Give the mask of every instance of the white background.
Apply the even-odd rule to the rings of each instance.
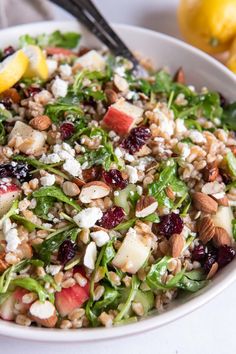
[[[135,354],[144,354],[148,353],[169,354],[232,354],[236,352],[235,336],[236,332],[235,328],[236,318],[236,283],[207,305],[182,319],[164,327],[151,332],[128,338],[90,344],[50,344],[16,340],[0,337],[0,349],[1,353],[14,354],[65,354],[67,350],[71,354],[118,354],[122,353]],[[116,22],[133,24],[168,33],[179,37],[175,14],[178,0],[97,0],[96,3],[110,21]],[[68,18],[62,12],[57,10],[54,14],[59,18]]]

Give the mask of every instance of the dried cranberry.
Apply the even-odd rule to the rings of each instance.
[[[225,184],[227,185],[228,184],[232,182],[232,180],[230,176],[222,169],[220,169],[220,176],[221,176],[224,183]]]
[[[30,172],[31,169],[27,163],[19,162],[12,161],[12,162],[0,165],[0,178],[8,178],[6,177],[17,178],[20,182],[24,182],[30,180],[31,177]]]
[[[225,97],[224,95],[219,92],[220,104],[222,108],[223,106],[223,108],[227,106],[228,105],[228,101]]]
[[[232,247],[225,245],[224,245],[218,248],[218,254],[217,261],[219,265],[219,267],[223,267],[232,261],[235,256],[235,251]]]
[[[125,179],[124,180],[120,171],[116,169],[112,169],[108,171],[103,171],[103,177],[106,183],[114,187],[118,188],[123,189],[127,186],[128,182],[129,181]]]
[[[203,267],[206,273],[210,273],[209,272],[212,266],[217,260],[217,249],[212,247],[213,248],[211,248],[205,251],[207,251],[207,252],[205,260],[203,264]]]
[[[74,124],[70,122],[64,122],[60,127],[60,131],[62,140],[66,140],[70,138],[71,138],[74,133],[75,129]]]
[[[28,88],[24,89],[24,93],[27,98],[32,97],[33,97],[40,92],[41,92],[42,89],[39,87],[29,86]]]
[[[196,246],[195,246],[192,252],[192,260],[195,261],[200,261],[200,262],[204,260],[206,256],[206,251],[205,247],[201,244],[200,244]]]
[[[66,264],[68,262],[75,256],[76,252],[76,245],[70,240],[65,240],[60,246],[58,251],[58,255],[57,258],[62,264]]]
[[[15,53],[15,49],[11,46],[7,47],[3,50],[3,59],[7,59],[6,58],[14,53]]]
[[[122,143],[121,142],[121,146],[131,154],[133,154],[141,149],[142,147],[147,141],[151,136],[151,132],[150,132],[149,128],[148,128],[144,126],[140,126],[132,129],[128,137],[124,139]]]
[[[102,218],[98,221],[98,225],[107,229],[111,229],[115,227],[121,223],[124,218],[125,214],[123,209],[120,207],[119,207],[116,206],[109,209],[105,212],[103,214]]]
[[[163,236],[169,237],[173,234],[179,234],[182,232],[183,228],[183,222],[181,218],[178,214],[173,213],[166,215],[162,216],[159,224],[158,225],[158,231],[159,233],[165,235]]]

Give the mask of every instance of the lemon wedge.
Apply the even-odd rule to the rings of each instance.
[[[0,64],[0,93],[12,87],[16,82],[20,80],[27,68],[29,61],[27,57],[24,53],[23,50],[18,50],[18,51],[8,57],[2,62]]]
[[[24,72],[24,77],[30,78],[35,77],[40,77],[41,79],[46,80],[49,76],[47,63],[43,51],[38,46],[34,45],[28,45],[23,48],[23,50],[25,54],[28,58],[29,60],[29,64],[25,73]]]

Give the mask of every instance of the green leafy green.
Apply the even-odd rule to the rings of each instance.
[[[197,292],[208,284],[208,281],[204,279],[207,277],[200,271],[192,271],[190,272],[186,272],[182,278],[180,280],[178,284],[177,284],[180,289],[190,292]]]
[[[225,161],[227,165],[229,172],[232,177],[236,177],[236,159],[234,155],[231,151],[229,151],[226,156],[225,159]]]
[[[69,103],[65,102],[65,99],[61,99],[57,101],[57,102],[46,105],[44,113],[49,116],[54,123],[58,123],[59,121],[64,119],[69,116],[74,120],[76,120],[81,117],[83,116],[83,112],[79,106],[74,103]]]
[[[128,229],[134,225],[137,219],[135,218],[131,218],[133,219],[130,219],[121,223],[114,228],[115,231],[123,231]]]
[[[33,193],[33,197],[38,198],[47,197],[51,197],[63,202],[71,206],[78,211],[82,210],[81,209],[81,207],[71,198],[67,197],[59,187],[53,186],[49,186],[51,187],[42,187]]]
[[[118,322],[122,320],[128,312],[135,297],[137,293],[138,287],[139,289],[140,282],[135,274],[134,276],[133,274],[132,278],[130,291],[127,299],[125,303],[123,305],[122,303],[121,309],[117,315],[114,320],[114,322]]]
[[[231,130],[236,131],[236,102],[234,102],[228,105],[224,108],[222,118],[222,122],[227,128]]]
[[[18,204],[19,204],[18,200],[15,200],[12,205],[8,212],[0,219],[0,223],[2,224],[4,220],[5,220],[15,214],[18,208]]]
[[[158,223],[160,220],[159,216],[155,213],[151,213],[153,214],[150,214],[147,216],[143,218],[141,218],[142,221],[146,221],[154,223]]]
[[[37,201],[36,207],[34,209],[34,213],[41,218],[44,219],[48,220],[48,215],[50,208],[54,205],[55,199],[56,198],[50,197],[39,197],[35,200]]]
[[[3,124],[0,120],[0,144],[3,145],[6,143],[6,132]]]
[[[148,285],[152,290],[156,290],[158,289],[163,290],[170,289],[176,287],[178,283],[182,278],[184,274],[184,270],[178,273],[166,283],[163,283],[162,278],[162,277],[167,271],[167,267],[168,263],[171,258],[167,256],[165,256],[156,263],[152,265],[147,275],[146,280],[146,281]]]
[[[43,225],[38,225],[27,219],[23,217],[16,214],[15,214],[11,216],[12,219],[18,223],[22,225],[30,232],[34,231],[36,229],[51,231],[55,231],[53,229],[49,229],[42,226]]]
[[[73,224],[72,226],[70,225],[56,231],[49,235],[47,239],[43,241],[40,245],[36,247],[36,250],[38,254],[38,257],[44,261],[47,265],[50,261],[52,253],[57,250],[64,241],[69,238],[73,235]]]
[[[43,302],[49,297],[48,293],[46,291],[38,281],[32,278],[28,277],[24,278],[17,278],[11,281],[10,285],[13,286],[18,286],[26,289],[33,292],[37,293],[40,301]]]
[[[105,290],[101,300],[97,301],[93,307],[93,312],[97,313],[97,312],[102,310],[102,311],[107,308],[119,297],[119,293],[117,290],[105,285]]]
[[[232,222],[232,227],[233,237],[236,242],[236,219],[233,219]]]
[[[30,165],[34,167],[38,170],[40,169],[48,171],[52,173],[60,176],[66,179],[68,179],[68,177],[66,174],[55,168],[53,168],[59,164],[45,164],[33,158],[29,158],[24,156],[18,155],[14,156],[13,155],[13,160],[18,161],[22,161],[26,162]]]
[[[37,45],[38,45],[44,48],[44,47],[48,47],[50,46],[55,47],[59,47],[63,48],[72,49],[78,46],[79,41],[81,37],[81,35],[77,33],[73,32],[67,32],[63,33],[58,30],[50,34],[41,34],[35,37],[33,37],[28,34],[23,35],[19,37],[20,46],[23,47],[30,44]]]

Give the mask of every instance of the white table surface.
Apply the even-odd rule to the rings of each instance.
[[[236,282],[215,299],[193,313],[173,323],[159,329],[153,331],[128,338],[90,344],[52,344],[15,340],[0,336],[0,353],[15,354],[65,354],[66,351],[72,354],[118,354],[122,353],[137,354],[145,354],[149,353],[168,354],[232,354],[236,352],[235,331],[236,308],[235,304],[236,292]],[[179,36],[175,15],[177,0],[95,0],[96,3],[110,21],[137,25],[151,28],[155,30],[164,32],[175,36]],[[57,10],[56,13],[58,18],[68,18],[68,16]]]

